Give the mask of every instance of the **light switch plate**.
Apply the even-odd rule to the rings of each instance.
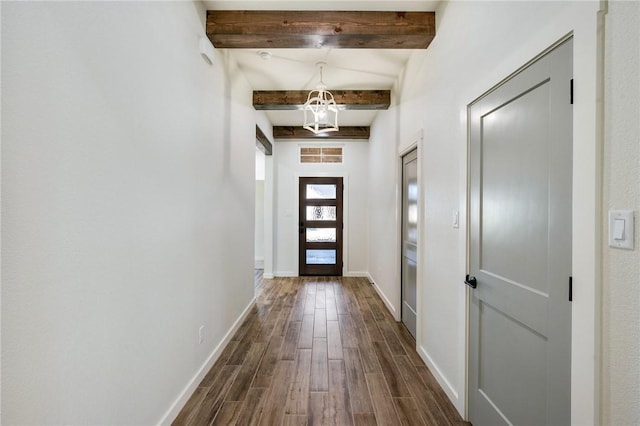
[[[614,248],[633,249],[634,247],[634,212],[631,210],[609,210],[609,246]],[[624,220],[624,230],[622,239],[616,239],[615,236],[616,222],[620,225],[620,220]]]

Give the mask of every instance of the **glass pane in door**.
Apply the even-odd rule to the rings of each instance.
[[[336,184],[306,184],[306,199],[336,199]]]
[[[306,206],[306,220],[311,221],[333,221],[337,220],[337,213],[336,206]]]
[[[306,242],[336,242],[336,228],[306,228]]]
[[[312,265],[336,265],[336,250],[306,250],[306,263]]]

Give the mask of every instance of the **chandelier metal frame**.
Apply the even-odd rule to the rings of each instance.
[[[320,70],[320,81],[315,90],[311,90],[303,107],[304,115],[304,121],[303,128],[317,134],[321,135],[330,132],[339,131],[338,120],[338,108],[332,94],[328,91],[326,86],[323,81],[323,69],[326,63],[320,62],[316,64]]]

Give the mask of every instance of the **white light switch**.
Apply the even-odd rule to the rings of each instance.
[[[617,241],[621,241],[624,240],[625,219],[615,219],[614,222],[613,238]]]
[[[632,210],[609,210],[609,246],[616,248],[633,249],[634,245],[634,215]]]
[[[459,228],[459,211],[454,211],[452,215],[452,227],[455,229]]]

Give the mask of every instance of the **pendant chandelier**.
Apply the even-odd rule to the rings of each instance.
[[[327,63],[321,62],[317,64],[320,70],[320,83],[315,90],[310,91],[306,102],[303,107],[304,113],[304,121],[303,128],[308,130],[316,134],[322,134],[339,130],[338,123],[338,109],[333,96],[326,88],[323,81],[323,68]]]

